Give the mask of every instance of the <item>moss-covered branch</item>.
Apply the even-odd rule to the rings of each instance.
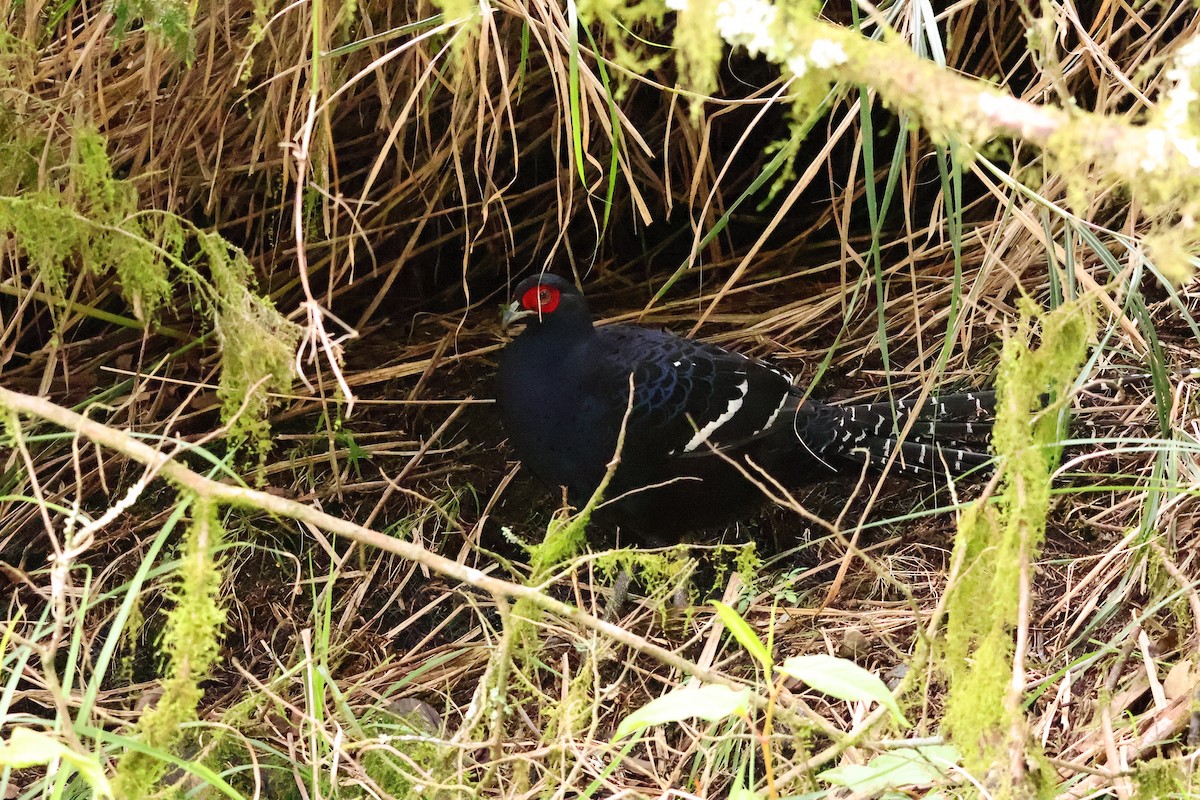
[[[416,562],[465,585],[473,586],[496,597],[520,600],[589,629],[652,658],[669,667],[707,682],[738,689],[745,688],[719,671],[703,667],[618,626],[551,597],[535,588],[499,579],[419,546],[334,516],[307,505],[266,492],[214,481],[193,471],[167,453],[157,450],[129,435],[43,399],[0,387],[0,409],[45,420],[145,465],[179,489],[196,497],[200,501],[251,509],[276,516],[302,521],[347,539]],[[777,718],[797,727],[814,726],[836,741],[845,737],[796,698],[795,703],[776,711]],[[755,706],[765,708],[770,700],[761,694],[750,696]]]
[[[681,75],[703,93],[714,88],[720,41],[766,57],[795,79],[792,93],[799,108],[807,112],[822,100],[834,81],[873,88],[886,106],[927,128],[934,138],[979,148],[995,138],[1014,138],[1041,149],[1052,166],[1067,178],[1070,203],[1083,208],[1093,194],[1118,183],[1139,201],[1143,213],[1153,223],[1143,240],[1162,273],[1178,283],[1192,275],[1191,256],[1200,246],[1200,38],[1185,42],[1164,66],[1163,87],[1156,107],[1137,124],[1126,117],[1039,105],[1022,100],[984,80],[955,73],[917,55],[909,44],[889,30],[878,40],[819,18],[812,2],[770,3],[763,0],[668,0],[667,7],[678,11],[677,55]],[[703,39],[709,46],[694,46]]]
[[[917,55],[907,43],[890,38],[878,42],[841,26],[815,19],[790,28],[794,52],[784,65],[806,63],[805,78],[813,71],[825,73],[826,77],[872,87],[890,109],[908,114],[939,138],[952,138],[979,146],[996,137],[1012,137],[1044,149],[1050,157],[1100,169],[1110,178],[1124,181],[1134,190],[1149,191],[1157,202],[1172,199],[1163,182],[1200,188],[1200,151],[1197,147],[1196,132],[1176,110],[1181,105],[1188,106],[1193,74],[1200,68],[1200,46],[1193,44],[1181,49],[1175,67],[1167,72],[1171,85],[1159,110],[1146,124],[1136,125],[1126,119],[1077,109],[1066,110],[1023,101],[984,80],[955,73]]]

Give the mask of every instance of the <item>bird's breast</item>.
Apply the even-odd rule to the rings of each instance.
[[[501,415],[513,452],[540,480],[551,486],[566,486],[574,494],[589,494],[603,475],[603,468],[611,458],[615,443],[615,431],[608,417],[608,406],[590,393],[584,379],[553,363],[543,362],[538,369],[502,369],[497,393]]]

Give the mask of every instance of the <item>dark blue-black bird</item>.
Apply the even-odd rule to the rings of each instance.
[[[524,279],[504,315],[504,327],[526,326],[501,352],[498,377],[498,400],[511,446],[524,466],[551,488],[565,487],[569,504],[581,508],[598,487],[614,454],[623,419],[626,427],[624,444],[600,516],[650,542],[727,523],[751,512],[766,496],[735,464],[759,477],[762,470],[788,487],[883,467],[898,448],[891,472],[925,478],[956,476],[985,465],[989,459],[980,441],[988,433],[995,400],[991,392],[970,392],[939,397],[915,407],[911,402],[829,405],[807,398],[789,374],[769,364],[717,346],[634,325],[595,326],[584,296],[568,280],[548,274]],[[916,418],[903,442],[898,435],[914,414]]]

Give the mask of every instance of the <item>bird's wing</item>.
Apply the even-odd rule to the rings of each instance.
[[[643,328],[615,325],[597,329],[602,350],[598,378],[618,396],[628,391],[629,374],[633,374],[634,394],[629,423],[630,437],[652,437],[662,452],[675,457],[711,455],[713,448],[724,450],[734,449],[761,436],[781,422],[790,426],[789,408],[794,411],[800,401],[790,376],[768,364],[710,345]]]

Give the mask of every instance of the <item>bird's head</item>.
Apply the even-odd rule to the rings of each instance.
[[[515,289],[513,302],[504,308],[502,315],[502,328],[511,335],[515,326],[523,324],[528,328],[563,329],[592,327],[592,319],[584,297],[571,281],[555,275],[543,274],[524,279]]]

